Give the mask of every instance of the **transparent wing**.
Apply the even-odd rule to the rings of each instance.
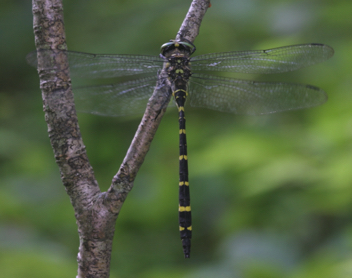
[[[334,50],[329,46],[321,44],[305,44],[301,45],[295,45],[264,50],[252,51],[242,51],[218,53],[214,53],[196,56],[191,59],[193,71],[219,71],[268,74],[292,71],[324,61],[333,56]]]
[[[41,50],[40,54],[47,55],[53,59],[58,55],[67,55],[69,62],[70,72],[72,76],[92,78],[108,78],[138,74],[147,73],[155,73],[162,68],[163,61],[159,56],[139,55],[103,55],[69,51],[61,51],[57,54],[50,50]],[[37,52],[35,51],[28,54],[26,58],[28,63],[37,68]]]
[[[314,86],[308,85],[289,83],[261,82],[218,77],[198,74],[193,74],[190,86],[190,105],[196,107],[202,107],[219,111],[240,114],[249,114],[254,115],[267,114],[289,110],[301,109],[316,106],[322,104],[327,100],[327,96],[324,91]]]
[[[154,77],[142,78],[123,83],[108,85],[86,87],[78,88],[73,90],[77,111],[85,113],[89,113],[104,116],[122,116],[144,114],[148,100],[152,94],[156,84],[157,76]]]

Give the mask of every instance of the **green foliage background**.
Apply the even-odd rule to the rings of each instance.
[[[196,44],[197,54],[238,50],[258,49],[313,42],[328,44],[335,49],[335,56],[325,63],[294,72],[269,76],[245,76],[249,79],[305,83],[322,87],[329,95],[329,101],[320,107],[259,117],[236,116],[202,109],[188,109],[187,126],[194,234],[191,260],[184,260],[178,232],[178,115],[172,108],[163,119],[149,152],[117,221],[111,267],[111,277],[164,277],[309,278],[352,277],[352,93],[352,22],[351,18],[352,4],[351,0],[308,0],[304,1],[256,0],[214,0],[204,19]],[[0,277],[75,277],[78,239],[73,209],[61,183],[46,130],[37,73],[25,63],[25,55],[34,49],[30,1],[3,1],[0,10],[0,85]],[[149,54],[158,55],[161,44],[174,37],[192,1],[148,0],[109,0],[105,1],[65,0],[64,5],[68,49],[92,53]],[[91,115],[79,114],[80,127],[89,157],[102,191],[107,189],[123,158],[139,123],[138,119],[105,118]],[[74,85],[84,84],[79,80],[73,80]]]

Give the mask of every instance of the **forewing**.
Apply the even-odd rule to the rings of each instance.
[[[218,53],[214,53],[196,56],[191,59],[193,71],[222,71],[231,72],[254,73],[266,74],[277,73],[292,71],[324,61],[333,56],[334,50],[329,46],[321,44],[304,44],[300,45],[295,45],[276,48],[266,50],[250,51],[241,51]]]
[[[61,55],[67,55],[69,63],[70,72],[72,76],[91,78],[108,78],[146,73],[157,73],[158,70],[162,68],[163,61],[159,56],[139,55],[105,55],[84,53],[80,52],[66,51],[53,52],[52,50],[40,50],[40,55],[45,55],[49,63],[51,59],[55,59]],[[35,51],[28,54],[26,58],[28,63],[37,68],[37,52]]]
[[[254,115],[267,114],[290,110],[301,109],[316,106],[322,104],[327,100],[327,96],[325,92],[319,88],[310,85],[296,84],[292,83],[260,82],[227,78],[196,74],[194,74],[191,81],[190,88],[190,106],[201,107],[226,112],[238,114],[247,114]]]
[[[78,88],[73,90],[77,111],[79,112],[95,114],[103,116],[119,116],[138,115],[142,115],[146,108],[149,99],[152,94],[156,84],[157,76],[153,77],[143,78],[128,82],[109,85],[95,86]]]

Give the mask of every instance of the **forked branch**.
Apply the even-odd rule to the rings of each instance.
[[[48,131],[55,158],[60,170],[62,180],[75,211],[75,216],[77,220],[80,243],[78,258],[78,277],[109,277],[112,243],[116,220],[121,207],[133,185],[134,180],[148,150],[165,110],[165,105],[169,100],[171,95],[169,89],[159,81],[154,92],[149,101],[146,111],[124,160],[118,172],[113,179],[110,189],[106,192],[101,192],[88,159],[79,128],[71,86],[67,56],[62,50],[67,50],[65,37],[62,0],[33,0],[34,31],[36,48],[38,52],[38,70]],[[193,42],[198,33],[201,21],[209,5],[209,0],[194,0],[188,13],[177,35],[176,39],[184,38]],[[51,49],[50,53],[39,51],[44,49]],[[162,70],[161,75],[166,74]]]

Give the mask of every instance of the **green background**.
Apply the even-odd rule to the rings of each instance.
[[[282,1],[276,0],[214,0],[204,19],[196,42],[197,54],[228,51],[261,49],[312,42],[328,44],[335,49],[335,56],[326,62],[294,72],[267,76],[249,75],[244,77],[250,79],[305,83],[323,88],[329,95],[328,103],[316,108],[257,117],[238,116],[200,109],[186,110],[190,180],[194,231],[191,259],[184,260],[178,230],[178,118],[176,109],[170,109],[163,119],[149,152],[118,218],[111,262],[111,277],[153,277],[323,278],[352,276],[352,108],[352,18],[352,0],[330,0]],[[30,1],[3,1],[0,10],[0,216],[0,277],[75,277],[77,269],[78,238],[73,209],[63,187],[49,142],[36,70],[25,63],[25,55],[35,49]],[[175,37],[191,1],[149,0],[66,1],[64,3],[65,25],[69,50],[113,54],[159,54],[160,45]],[[101,189],[105,191],[116,173],[139,123],[139,119],[110,118],[79,113],[79,121],[84,142]],[[89,84],[81,80],[73,80],[74,85]]]

